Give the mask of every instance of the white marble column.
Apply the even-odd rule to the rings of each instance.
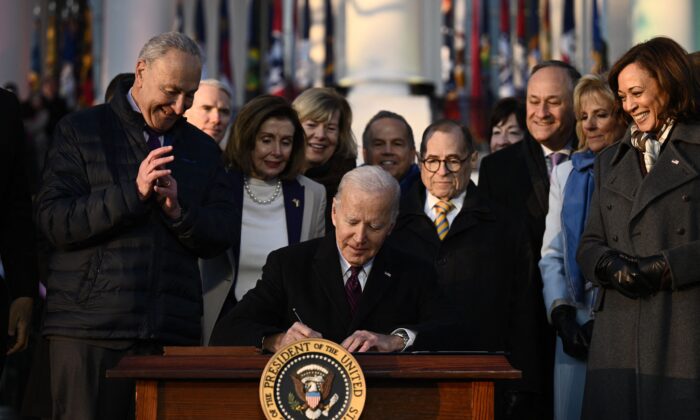
[[[695,24],[694,19],[694,0],[676,0],[671,3],[657,0],[638,0],[633,3],[631,12],[632,30],[632,43],[636,44],[661,35],[672,38],[687,50],[691,51],[695,50],[694,39]]]
[[[104,0],[102,12],[103,20],[102,55],[102,64],[100,77],[102,92],[96,92],[96,97],[101,98],[104,94],[104,90],[112,78],[120,73],[129,72],[134,72],[138,54],[143,45],[154,35],[172,30],[176,2],[168,0]]]
[[[32,20],[32,1],[0,0],[0,86],[10,81],[16,83],[20,90],[20,97],[24,98],[28,95],[27,77],[30,67]]]
[[[427,32],[440,30],[439,22],[426,26],[423,10],[423,2],[419,0],[355,0],[344,2],[345,31],[341,38],[344,42],[345,75],[341,75],[340,84],[351,87],[348,99],[353,110],[353,131],[357,139],[361,157],[361,136],[367,121],[379,111],[385,109],[403,115],[412,127],[416,138],[420,138],[423,130],[432,121],[428,97],[410,96],[408,83],[431,80],[430,75],[424,74],[427,47],[423,41]],[[439,51],[439,39],[430,51]],[[435,2],[435,7],[440,8],[439,2]]]

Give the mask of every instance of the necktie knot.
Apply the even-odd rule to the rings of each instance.
[[[553,167],[565,161],[568,156],[564,153],[559,152],[555,152],[551,154],[550,155],[550,159]]]
[[[437,209],[436,210],[438,213],[447,214],[452,210],[453,210],[455,206],[450,201],[446,201],[440,200],[433,206]]]
[[[144,131],[146,131],[148,138],[147,143],[150,149],[153,150],[157,148],[161,147],[160,135],[161,137],[162,135],[163,134],[157,132],[146,125],[144,129]]]

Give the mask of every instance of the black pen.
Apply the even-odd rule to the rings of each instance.
[[[299,322],[303,324],[304,323],[301,319],[298,313],[297,312],[295,307],[293,307],[292,310],[294,314],[298,320]]]

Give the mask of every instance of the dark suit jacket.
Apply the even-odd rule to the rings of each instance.
[[[0,255],[5,273],[5,279],[0,278],[0,333],[3,338],[7,331],[7,314],[9,302],[19,297],[36,295],[38,279],[34,237],[35,233],[32,217],[32,208],[28,182],[29,160],[27,155],[26,140],[19,110],[18,100],[11,92],[0,89],[0,159]]]
[[[536,342],[531,339],[535,325],[536,314],[532,296],[536,291],[527,283],[527,267],[531,258],[527,238],[522,228],[518,234],[516,226],[523,226],[501,207],[488,202],[473,183],[469,183],[462,209],[455,218],[446,237],[440,242],[432,221],[424,212],[426,190],[422,182],[417,181],[402,200],[398,222],[388,241],[416,258],[426,258],[434,264],[438,275],[438,282],[442,291],[456,310],[455,318],[456,328],[446,341],[446,350],[498,350],[510,352],[510,362],[523,371],[530,390],[537,390],[538,385],[535,380],[538,369]]]
[[[229,314],[221,318],[214,329],[210,345],[261,345],[263,337],[286,331],[297,319],[292,309],[295,308],[304,323],[321,334],[325,338],[339,343],[357,330],[365,330],[388,335],[395,329],[401,327],[412,329],[418,333],[414,348],[431,348],[434,344],[433,328],[438,325],[442,309],[434,279],[435,275],[428,264],[414,261],[397,251],[384,246],[376,256],[355,316],[351,317],[349,306],[346,299],[338,251],[334,236],[328,236],[279,249],[271,253],[263,269],[263,276],[254,289],[248,292]]]
[[[481,162],[479,174],[479,188],[486,198],[524,215],[532,242],[532,249],[536,251],[536,255],[539,256],[545,227],[545,220],[548,208],[549,181],[545,159],[541,145],[528,135],[523,141],[485,157]]]
[[[533,297],[535,306],[539,311],[537,324],[539,332],[536,337],[542,347],[540,358],[542,365],[542,379],[545,383],[545,395],[551,399],[552,390],[555,338],[554,330],[548,323],[542,292],[542,280],[537,264],[540,258],[546,215],[548,211],[548,200],[550,184],[545,157],[541,145],[528,134],[523,141],[485,157],[481,163],[479,177],[479,188],[489,200],[504,206],[522,217],[529,231],[530,248],[533,256],[530,267],[528,268],[530,280],[539,292]],[[545,418],[551,418],[551,402],[547,402],[548,410]],[[576,138],[572,131],[571,138]]]

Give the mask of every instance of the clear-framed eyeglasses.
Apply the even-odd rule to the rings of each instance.
[[[468,160],[469,158],[460,159],[456,157],[452,157],[447,159],[439,159],[430,157],[422,160],[422,164],[429,172],[434,173],[438,172],[442,163],[444,164],[448,172],[454,173],[460,171],[464,162]]]

